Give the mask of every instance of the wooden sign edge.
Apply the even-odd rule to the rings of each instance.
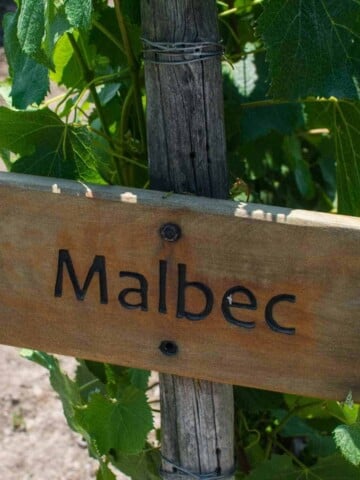
[[[230,200],[211,199],[192,195],[178,194],[128,187],[90,184],[78,181],[14,173],[0,172],[0,188],[7,187],[23,190],[45,192],[72,197],[84,197],[90,200],[104,200],[123,203],[145,205],[166,208],[170,210],[185,209],[190,211],[244,218],[254,221],[263,221],[295,226],[307,226],[331,229],[339,229],[360,230],[360,218],[356,217],[337,214],[286,208],[253,203],[237,202]]]

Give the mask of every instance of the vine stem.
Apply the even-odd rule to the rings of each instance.
[[[115,151],[115,146],[111,138],[111,135],[100,99],[96,89],[96,86],[94,82],[95,78],[93,71],[89,67],[88,63],[72,33],[67,33],[70,42],[75,54],[83,73],[84,78],[94,100],[95,106],[98,113],[101,125],[110,147],[112,151]],[[116,170],[118,183],[122,183],[121,180],[121,172],[118,164],[112,156],[114,166]]]
[[[319,102],[332,104],[341,102],[346,103],[342,100],[340,101],[334,97],[327,98],[323,98],[313,97],[315,98],[296,99],[292,100],[280,99],[275,99],[263,100],[251,102],[246,102],[240,105],[242,108],[246,108],[263,107],[276,105],[293,104],[319,103]]]
[[[92,24],[107,37],[121,52],[125,54],[125,52],[123,47],[121,44],[112,33],[108,30],[99,22],[93,19]]]
[[[109,137],[109,143],[111,142],[110,137],[110,133],[105,117],[99,96],[96,89],[94,82],[95,77],[92,71],[89,67],[80,47],[76,41],[72,33],[67,33],[69,39],[75,54],[81,67],[85,80],[93,98],[99,117],[101,124],[105,134]]]
[[[144,152],[146,152],[146,138],[145,117],[142,102],[142,98],[139,74],[140,69],[132,48],[129,37],[124,17],[121,7],[121,0],[114,0],[114,4],[116,16],[125,52],[130,69],[134,90],[136,112],[138,119],[140,137]]]

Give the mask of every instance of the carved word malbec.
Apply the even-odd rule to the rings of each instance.
[[[214,296],[210,287],[200,282],[187,280],[187,265],[179,263],[178,268],[178,281],[176,318],[185,318],[191,321],[198,321],[206,318],[212,311],[214,304]],[[72,259],[68,250],[59,250],[57,271],[55,287],[55,297],[62,297],[63,291],[64,266],[66,268],[74,290],[76,298],[80,301],[84,300],[89,286],[95,273],[99,275],[99,285],[100,303],[107,304],[108,300],[107,278],[105,257],[96,255],[89,269],[84,283],[81,287],[73,265]],[[251,329],[256,326],[255,321],[246,321],[238,319],[233,312],[234,309],[257,310],[258,306],[257,300],[253,292],[244,286],[234,286],[224,293],[221,304],[222,313],[226,321],[239,327]],[[148,282],[144,275],[136,272],[119,271],[120,278],[129,278],[136,279],[139,283],[139,288],[125,288],[118,294],[118,300],[122,307],[129,309],[140,309],[148,312]],[[282,302],[296,303],[296,296],[289,294],[282,294],[272,297],[268,302],[265,309],[265,321],[274,332],[291,335],[295,334],[295,328],[282,326],[275,320],[273,312],[274,306]],[[167,276],[167,261],[159,260],[159,292],[158,313],[167,314],[166,288]],[[195,289],[202,294],[204,301],[204,309],[199,312],[192,312],[186,309],[186,295],[190,289]],[[240,294],[246,298],[247,302],[237,302],[232,299],[236,294]],[[129,294],[138,294],[138,302],[129,301]]]

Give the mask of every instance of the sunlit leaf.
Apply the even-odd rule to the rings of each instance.
[[[45,28],[44,21],[45,5],[44,0],[22,0],[21,5],[17,28],[17,34],[22,50],[29,55],[35,55],[40,50]]]
[[[12,86],[11,93],[13,104],[16,108],[24,109],[33,103],[39,104],[45,97],[49,89],[48,70],[44,65],[38,63],[27,54],[23,52],[17,37],[17,14],[13,13],[8,13],[4,19],[4,34],[5,50],[9,64],[9,68],[12,79]]]
[[[360,464],[360,423],[356,423],[351,425],[339,425],[334,431],[334,437],[336,444],[339,448],[346,459],[356,466]]]
[[[117,399],[106,398],[99,394],[93,394],[87,406],[78,409],[76,415],[77,420],[90,434],[95,440],[101,454],[108,454],[111,449],[119,450],[124,453],[137,453],[143,448],[148,433],[152,427],[152,415],[144,393],[133,387],[127,386],[123,391],[121,396]]]
[[[65,11],[69,21],[72,26],[80,28],[86,29],[90,26],[92,10],[92,0],[65,0]]]

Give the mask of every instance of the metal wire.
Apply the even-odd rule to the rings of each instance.
[[[222,57],[224,54],[224,48],[220,43],[212,42],[154,42],[144,38],[141,39],[144,45],[144,61],[153,64],[178,65],[189,64],[194,62],[205,61],[217,57]]]
[[[164,477],[168,477],[180,475],[187,476],[192,478],[196,480],[223,480],[230,479],[235,474],[235,469],[229,472],[224,474],[220,474],[216,471],[204,474],[195,473],[179,465],[165,457],[161,455],[162,459],[171,465],[176,469],[174,472],[168,472],[160,469],[160,474]]]

